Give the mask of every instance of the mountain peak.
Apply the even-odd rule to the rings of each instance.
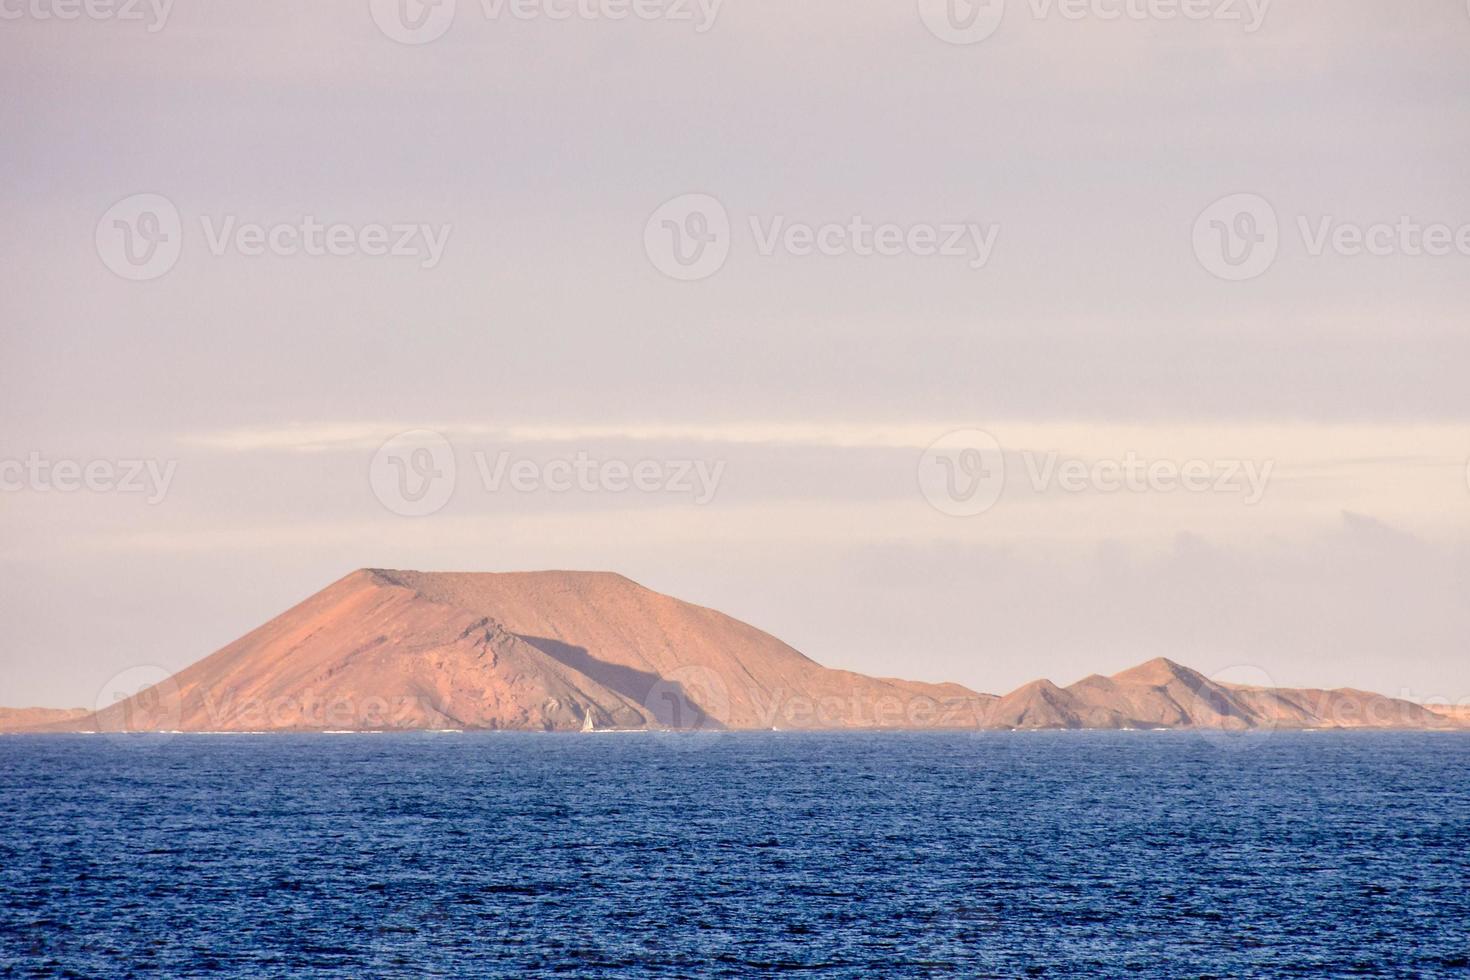
[[[417,583],[462,584],[469,582],[499,579],[516,579],[548,585],[597,584],[641,589],[645,588],[622,574],[610,571],[540,570],[533,571],[489,572],[427,571],[406,569],[362,568],[351,574],[349,578],[363,576],[398,585],[409,587]]]
[[[1197,683],[1205,679],[1197,672],[1165,657],[1158,657],[1113,675],[1112,679],[1119,682],[1160,686],[1183,680]]]
[[[365,568],[357,570],[148,692],[77,721],[86,730],[170,730],[193,731],[459,728],[580,730],[590,721],[594,728],[821,728],[962,727],[978,724],[981,696],[957,686],[880,679],[824,667],[767,633],[724,614],[652,591],[617,573],[565,571],[467,573]]]

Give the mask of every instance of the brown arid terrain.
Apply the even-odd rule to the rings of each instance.
[[[1108,677],[1094,675],[1063,689],[1043,679],[999,698],[958,686],[879,678],[823,667],[779,640],[724,614],[653,592],[617,574],[588,572],[454,573],[358,570],[178,674],[97,711],[0,711],[0,731],[320,731],[490,729],[555,731],[667,729],[744,730],[830,729],[1453,728],[1470,726],[1470,719],[1366,692],[1274,689],[1219,683],[1163,658]]]
[[[1457,721],[1466,727],[1470,727],[1470,705],[1429,705],[1429,710]]]
[[[1218,682],[1167,659],[1159,658],[1109,677],[1093,675],[1063,689],[1045,681],[1033,682],[1000,699],[987,717],[985,727],[1025,729],[1207,728],[1229,730],[1265,729],[1366,728],[1446,729],[1458,727],[1457,722],[1417,704],[1364,691],[1268,688]]]
[[[90,715],[92,710],[83,708],[64,709],[42,708],[0,708],[0,731],[12,731],[23,730],[72,721]]]

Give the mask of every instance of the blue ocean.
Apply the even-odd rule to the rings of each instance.
[[[0,975],[23,977],[833,977],[1442,977],[1470,975],[1470,736],[1459,734],[1282,733],[1244,736],[1127,732],[923,734],[417,734],[285,736],[13,736],[0,738]]]

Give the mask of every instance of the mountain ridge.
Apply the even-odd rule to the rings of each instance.
[[[1384,728],[1447,729],[1470,727],[1470,716],[1362,691],[1266,688],[1220,682],[1163,656],[1108,676],[1093,674],[1065,688],[1041,678],[1002,696],[977,692],[958,684],[921,682],[827,668],[769,634],[723,613],[655,592],[616,572],[565,571],[462,573],[365,568],[352,572],[236,640],[152,686],[92,711],[47,714],[44,709],[0,709],[0,731],[298,731],[468,729],[571,731],[591,729],[819,730],[872,729]]]

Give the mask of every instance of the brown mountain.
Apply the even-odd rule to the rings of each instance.
[[[1265,688],[1216,682],[1191,669],[1161,657],[1109,677],[1093,675],[1064,689],[1038,681],[1000,700],[986,719],[987,727],[1028,728],[1204,728],[1230,730],[1276,728],[1454,728],[1454,720],[1417,704],[1363,691]]]
[[[715,611],[658,594],[616,574],[575,572],[472,574],[363,570],[353,573],[222,649],[164,681],[100,711],[53,717],[0,715],[0,729],[67,731],[208,731],[436,729],[613,729],[1074,728],[1459,727],[1459,720],[1410,703],[1363,692],[1265,689],[1219,683],[1163,658],[1109,677],[1094,675],[1066,688],[1038,680],[1000,698],[961,687],[873,677],[823,667],[772,636]]]
[[[875,678],[824,668],[775,638],[727,616],[650,591],[617,574],[573,572],[465,574],[362,570],[348,576],[217,652],[154,687],[80,720],[49,726],[52,730],[195,731],[436,729],[727,728],[974,727],[989,699],[960,687]]]
[[[1122,718],[1105,706],[1088,700],[1068,689],[1062,689],[1049,680],[1037,680],[1029,683],[999,699],[984,718],[984,727],[1011,729],[1071,729],[1124,727]]]

